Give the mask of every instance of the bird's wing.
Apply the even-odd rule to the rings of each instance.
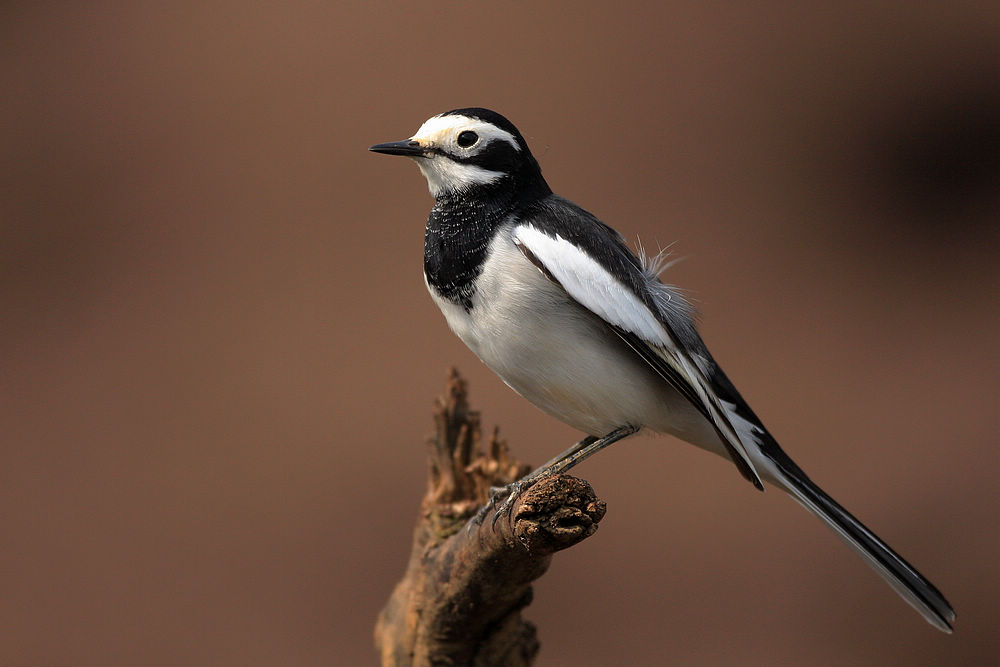
[[[577,235],[570,226],[563,230],[572,241],[550,226],[524,222],[513,227],[512,238],[519,250],[548,278],[560,286],[577,302],[599,317],[670,385],[695,406],[712,425],[742,475],[763,491],[763,487],[743,439],[754,439],[752,446],[757,446],[755,432],[760,427],[736,413],[736,406],[718,395],[707,373],[713,363],[709,356],[699,357],[692,353],[681,339],[677,327],[671,325],[656,294],[650,290],[649,279],[617,235],[601,223],[597,231],[602,232],[601,254],[585,252],[579,240],[593,236]]]

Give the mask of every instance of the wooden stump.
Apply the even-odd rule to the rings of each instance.
[[[546,572],[554,552],[570,547],[593,534],[606,509],[587,482],[567,475],[545,478],[523,492],[507,514],[494,523],[495,507],[479,522],[470,520],[487,501],[490,488],[507,484],[527,474],[529,467],[511,458],[506,445],[494,431],[486,451],[482,452],[479,414],[468,409],[466,384],[453,368],[448,377],[445,397],[437,401],[434,412],[436,434],[431,443],[429,482],[416,526],[408,568],[378,618],[375,635],[383,666],[429,665],[530,666],[540,647],[534,625],[522,619],[520,611],[532,602],[531,582]]]

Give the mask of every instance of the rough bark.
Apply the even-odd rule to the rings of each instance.
[[[465,383],[453,369],[446,384],[446,395],[435,404],[436,435],[431,441],[429,482],[415,530],[409,566],[379,616],[374,634],[383,665],[465,665],[513,667],[531,665],[540,647],[534,625],[522,619],[520,611],[532,601],[531,582],[546,572],[554,552],[574,545],[593,534],[605,512],[605,502],[598,500],[588,482],[566,475],[545,478],[528,489],[494,525],[495,507],[479,522],[471,520],[487,500],[490,487],[505,485],[528,473],[529,467],[513,459],[495,430],[484,453],[481,449],[479,414],[468,409]]]

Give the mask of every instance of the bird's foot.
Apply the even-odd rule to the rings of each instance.
[[[512,485],[501,487],[490,487],[488,501],[481,507],[468,524],[470,531],[472,527],[481,525],[488,513],[496,507],[498,499],[504,497],[508,494],[509,490]]]
[[[492,487],[490,499],[486,506],[481,510],[482,516],[481,521],[491,509],[496,508],[491,527],[495,532],[495,527],[498,520],[505,515],[509,516],[517,499],[527,490],[543,479],[556,473],[551,472],[544,469],[540,469],[529,475],[504,487]],[[499,499],[503,499],[501,503],[497,505]]]
[[[508,487],[491,487],[489,491],[489,498],[486,504],[482,506],[472,518],[468,525],[469,529],[482,524],[486,516],[496,505],[497,497]]]
[[[496,506],[496,511],[493,518],[491,528],[495,531],[496,524],[500,517],[504,515],[509,515],[514,503],[524,490],[530,487],[535,482],[532,480],[518,480],[504,487],[494,487],[491,491],[489,506]],[[497,506],[497,503],[502,497],[503,501]]]
[[[469,529],[481,525],[491,510],[496,510],[490,527],[495,531],[496,524],[500,517],[509,514],[515,502],[523,492],[539,480],[530,476],[502,487],[491,487],[488,502],[481,507],[469,523]]]

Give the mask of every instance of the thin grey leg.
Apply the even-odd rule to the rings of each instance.
[[[572,447],[555,457],[520,480],[499,490],[491,496],[490,501],[477,518],[481,521],[485,514],[495,503],[497,498],[506,495],[506,497],[495,513],[493,521],[494,526],[500,516],[509,512],[514,502],[522,492],[543,477],[563,473],[599,451],[616,442],[637,432],[640,427],[628,425],[620,427],[600,438],[588,436],[577,443]]]
[[[594,436],[587,436],[569,448],[522,478],[504,487],[491,487],[489,501],[477,513],[470,525],[478,525],[489,511],[494,507],[500,498],[509,498],[516,499],[523,489],[530,487],[533,483],[546,474],[546,470],[566,458],[573,456],[599,439]],[[510,508],[509,504],[504,503],[503,507]]]
[[[542,476],[552,474],[561,474],[605,448],[618,441],[636,433],[640,428],[631,425],[621,427],[600,438],[596,438],[582,447],[574,448],[565,452],[528,476],[536,479]]]
[[[570,448],[551,459],[518,481],[525,486],[530,486],[531,483],[548,474],[551,469],[565,460],[578,455],[579,453],[600,439],[593,436],[588,436],[576,443]]]

